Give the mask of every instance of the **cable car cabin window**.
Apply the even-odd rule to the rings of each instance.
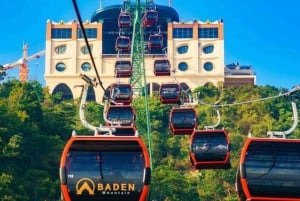
[[[136,134],[136,127],[134,126],[113,126],[110,128],[114,128],[113,135],[116,136],[135,136]],[[103,133],[103,134],[107,134],[105,133],[107,132]],[[101,135],[101,130],[100,133]]]
[[[277,142],[252,142],[249,146],[246,156],[244,165],[246,178],[249,190],[252,196],[274,197],[289,198],[295,197],[300,199],[300,149],[298,143],[290,143],[279,141]]]
[[[134,123],[135,117],[135,115],[132,108],[130,107],[110,107],[108,110],[106,119],[107,118],[110,121],[117,123],[118,121],[123,126],[129,126]]]
[[[182,134],[192,134],[197,125],[197,120],[196,113],[194,109],[182,108],[173,108],[170,113],[170,121],[169,125],[171,133],[171,134],[175,135]]]
[[[130,77],[132,73],[132,65],[130,61],[116,61],[115,66],[115,73],[117,77]]]
[[[162,84],[160,90],[160,101],[163,103],[179,103],[180,101],[180,86],[176,84],[171,84],[173,85],[165,84],[167,85]]]
[[[120,14],[118,20],[118,24],[119,28],[127,28],[131,26],[131,17],[129,13],[125,12],[124,12]]]
[[[112,90],[111,97],[113,99],[117,102],[124,102],[122,103],[129,104],[131,102],[132,94],[133,94],[131,86],[126,84],[126,85],[119,84],[121,85],[115,84],[117,85],[114,85]]]
[[[171,122],[174,128],[193,128],[195,127],[196,119],[195,112],[194,110],[178,109],[175,111],[174,109],[171,115]]]
[[[132,66],[130,61],[117,61],[115,65],[115,69],[119,71],[126,71],[131,70]]]
[[[169,60],[165,59],[167,60],[155,60],[154,65],[154,73],[156,76],[165,75],[167,76],[170,75],[170,64]]]
[[[143,169],[145,165],[142,152],[99,152],[93,151],[70,151],[67,160],[67,164],[69,164],[69,167],[67,167],[67,178],[71,178],[85,176],[89,178],[100,179],[104,179],[108,176],[111,180],[115,178],[116,180],[121,178],[126,179],[131,178],[141,178],[143,174]]]
[[[147,11],[146,14],[146,19],[149,20],[156,20],[158,16],[158,15],[157,11]]]
[[[122,150],[114,151],[101,151],[97,150],[86,150],[70,151],[68,154],[66,171],[67,179],[67,186],[70,197],[72,201],[87,200],[133,200],[138,201],[144,186],[143,182],[145,161],[142,151],[120,151]],[[93,194],[91,198],[91,193]]]
[[[143,15],[142,19],[142,23],[144,28],[146,27],[150,27],[155,24],[158,20],[158,12],[154,10],[150,11],[152,10],[149,11],[149,10]]]
[[[157,48],[161,49],[159,48],[162,48],[163,44],[163,40],[162,35],[158,34],[154,34],[156,35],[151,35],[149,36],[148,47],[150,49]]]
[[[116,40],[116,44],[115,46],[116,50],[124,50],[126,51],[130,49],[130,41],[129,37],[119,36],[119,38],[118,36]]]
[[[227,140],[225,136],[220,136],[220,134],[218,133],[209,133],[207,134],[201,134],[194,136],[191,147],[191,151],[195,154],[195,159],[198,161],[224,161],[226,157],[228,150],[228,144]]]

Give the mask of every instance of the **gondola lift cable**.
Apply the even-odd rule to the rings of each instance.
[[[199,100],[199,103],[206,106],[211,107],[222,107],[235,106],[240,105],[247,104],[255,102],[265,101],[266,100],[273,99],[281,97],[290,96],[297,92],[298,91],[300,91],[300,85],[297,86],[292,88],[290,91],[278,94],[278,95],[262,98],[256,99],[245,101],[233,103],[223,104],[210,104],[206,103],[203,101]]]

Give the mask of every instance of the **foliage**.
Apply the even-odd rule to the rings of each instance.
[[[169,130],[169,113],[172,105],[162,105],[156,96],[149,97],[148,108],[151,117],[147,120],[144,97],[134,98],[133,105],[137,115],[136,122],[139,133],[147,145],[150,153],[153,167],[152,174],[150,200],[165,201],[189,200],[194,201],[206,201],[216,200],[233,201],[238,200],[234,187],[236,170],[239,161],[240,151],[248,134],[260,137],[265,137],[268,130],[286,130],[290,128],[293,122],[290,98],[286,97],[275,98],[252,102],[251,101],[275,96],[285,91],[271,86],[246,86],[235,88],[222,88],[211,85],[196,88],[200,102],[195,106],[198,116],[198,129],[202,129],[208,125],[213,125],[217,123],[216,108],[221,112],[221,122],[218,128],[224,128],[229,132],[231,144],[231,162],[232,168],[228,170],[192,170],[189,158],[189,136],[171,136]],[[58,95],[53,96],[37,82],[20,83],[16,80],[11,80],[0,85],[0,196],[0,200],[9,201],[35,201],[44,200],[51,201],[58,200],[60,195],[58,169],[61,151],[74,129],[80,134],[86,134],[90,132],[81,125],[78,114],[79,100],[65,101]],[[104,125],[103,112],[103,106],[94,102],[88,102],[85,108],[86,112],[86,119],[93,125]],[[300,138],[300,133],[298,127],[289,138]],[[233,103],[250,101],[244,104],[233,104]],[[219,103],[219,107],[214,106]]]
[[[0,158],[1,162],[0,171],[0,200],[18,201],[35,200],[57,200],[59,196],[58,167],[62,149],[67,138],[70,134],[72,130],[72,124],[75,114],[66,109],[65,103],[55,104],[48,98],[52,97],[44,91],[41,85],[35,82],[21,83],[15,80],[2,84],[0,90],[0,128],[1,132],[0,141]]]

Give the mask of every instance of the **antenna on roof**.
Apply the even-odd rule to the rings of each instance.
[[[99,0],[99,6],[101,10],[102,8],[102,0]]]

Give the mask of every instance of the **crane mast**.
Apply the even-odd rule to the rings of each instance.
[[[23,61],[20,65],[19,72],[19,80],[22,82],[24,82],[28,80],[28,74],[29,70],[28,69],[27,62],[24,61],[27,61],[28,57],[28,46],[29,45],[25,44],[23,46]]]

